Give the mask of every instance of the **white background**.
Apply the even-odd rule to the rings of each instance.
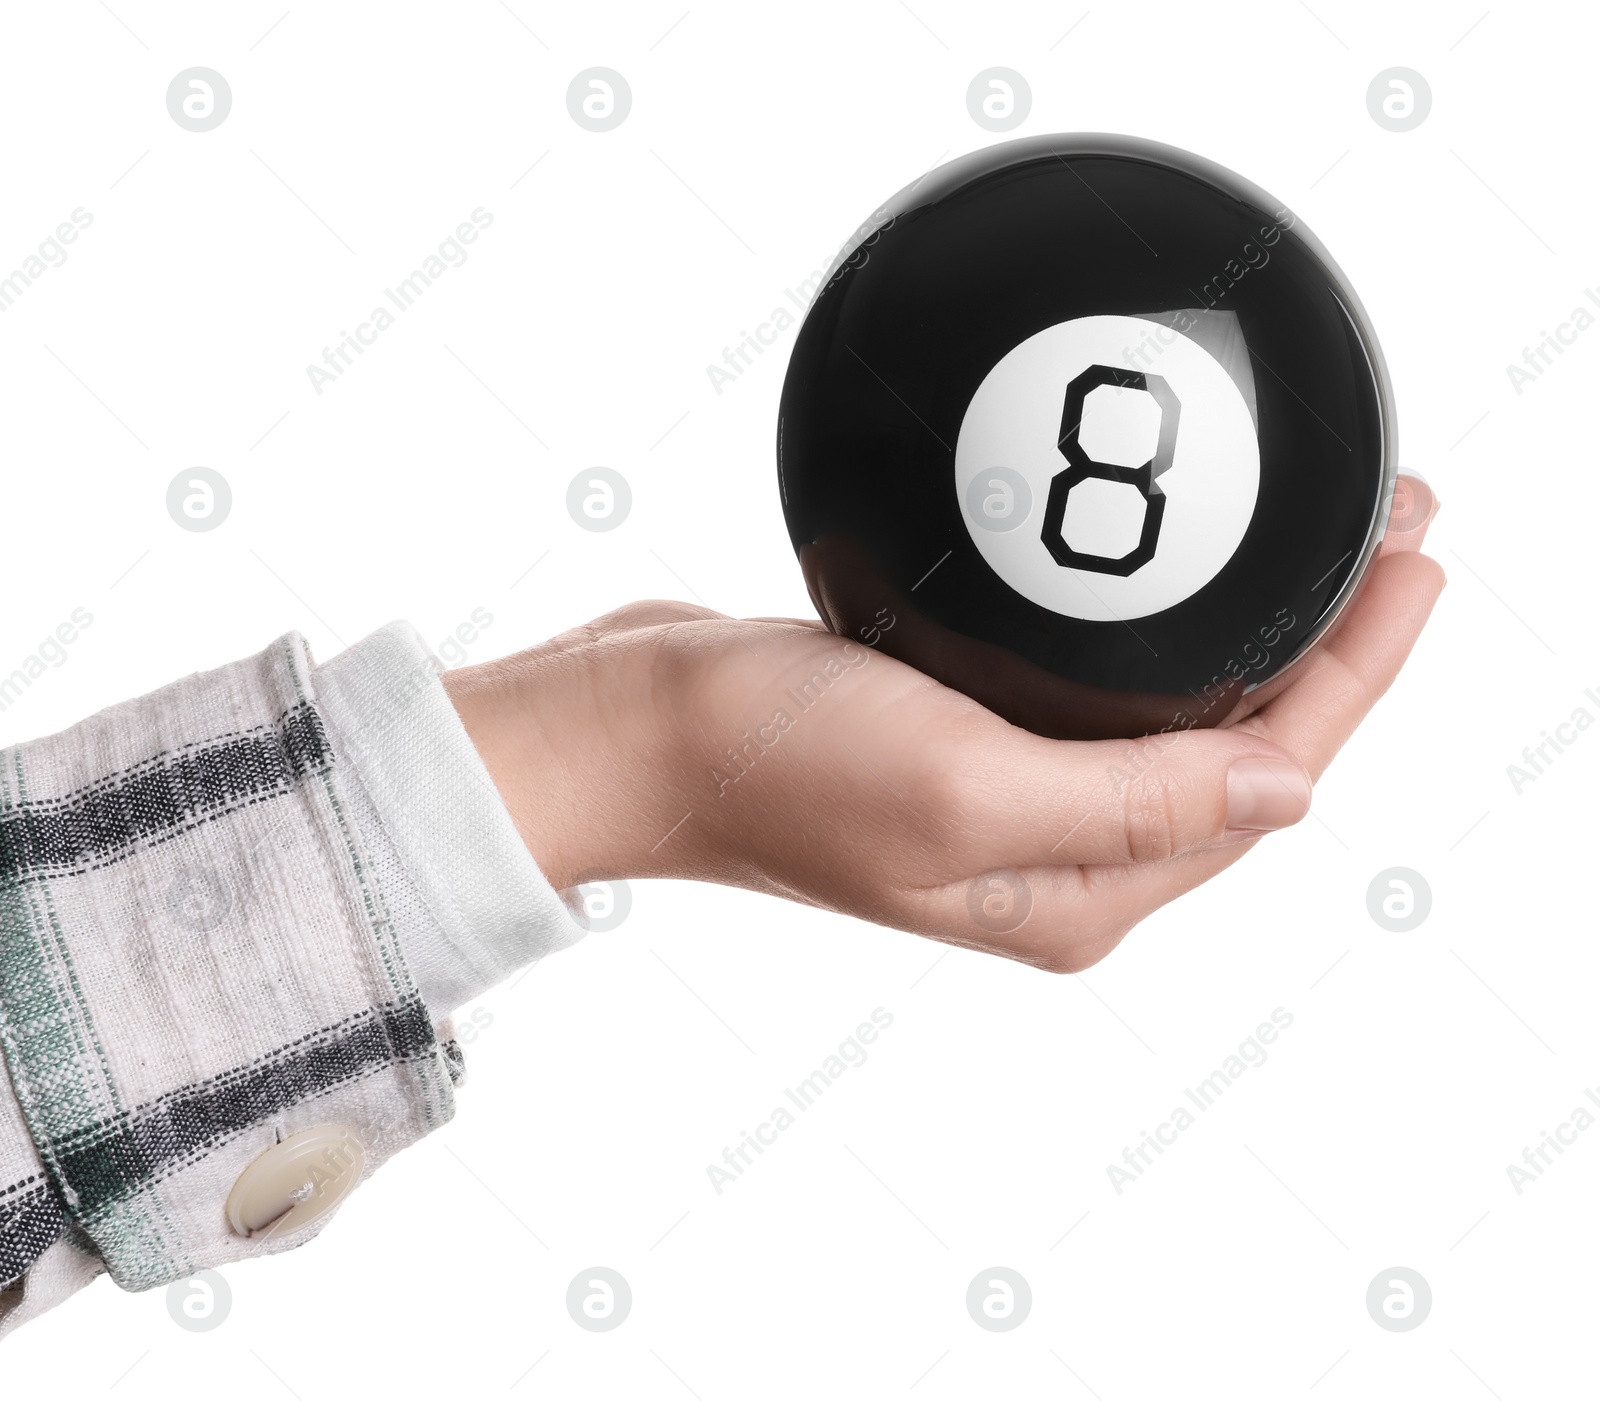
[[[580,6],[174,5],[7,6],[2,267],[9,272],[79,205],[94,225],[0,317],[6,581],[0,672],[9,672],[80,605],[94,624],[0,719],[0,740],[23,740],[299,627],[322,658],[396,616],[439,641],[480,606],[494,615],[471,659],[509,652],[636,596],[693,597],[740,615],[807,610],[777,505],[772,439],[789,334],[719,397],[704,368],[779,307],[878,203],[939,160],[990,143],[964,100],[974,74],[1004,64],[1028,78],[1034,107],[1016,134],[1108,129],[1176,142],[1235,168],[1293,206],[1342,262],[1377,323],[1398,389],[1404,466],[1427,475],[1445,504],[1430,541],[1453,580],[1410,668],[1318,789],[1315,816],[1150,921],[1086,977],[1060,978],[739,892],[640,884],[630,918],[484,1000],[458,1120],[380,1171],[311,1247],[228,1271],[233,1314],[203,1337],[176,1327],[160,1293],[129,1297],[103,1281],[7,1344],[6,1392],[142,1396],[583,1395],[1030,1397],[1569,1395],[1593,1370],[1596,1131],[1517,1196],[1505,1168],[1600,1084],[1589,802],[1600,744],[1593,729],[1518,796],[1505,766],[1600,687],[1593,621],[1595,329],[1519,397],[1505,370],[1595,284],[1591,11],[1464,4],[965,6],[954,1]],[[895,1022],[858,1067],[719,1198],[705,1169],[878,1006]],[[422,301],[319,398],[304,370],[479,205],[495,222]],[[1115,1195],[1105,1170],[1280,1005],[1294,1025],[1136,1184]],[[633,515],[609,535],[579,531],[563,507],[569,479],[600,463],[633,483]],[[564,1311],[568,1280],[602,1263],[632,1282],[633,1315],[611,1334],[581,1332]],[[167,482],[197,464],[230,480],[234,513],[212,534],[180,532],[164,511]],[[1032,1282],[1033,1315],[1009,1334],[979,1330],[963,1306],[969,1279],[1000,1264]],[[1433,1314],[1409,1334],[1377,1328],[1363,1303],[1370,1279],[1401,1264],[1431,1281]],[[235,103],[223,126],[193,135],[166,114],[170,78],[197,63],[225,74]],[[635,106],[619,129],[595,135],[568,117],[567,82],[592,64],[625,74]],[[1367,84],[1395,64],[1424,73],[1435,107],[1416,131],[1386,132],[1367,114]],[[1365,903],[1375,873],[1401,865],[1425,875],[1433,913],[1411,934],[1379,929]]]

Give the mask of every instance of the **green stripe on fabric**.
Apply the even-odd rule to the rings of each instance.
[[[10,878],[0,881],[0,1032],[20,1105],[44,1161],[70,1213],[78,1217],[79,1188],[99,1190],[103,1183],[74,1183],[63,1174],[52,1144],[124,1112],[113,1071],[83,993],[47,882]],[[154,1190],[146,1186],[126,1197],[113,1209],[80,1217],[115,1279],[126,1288],[140,1288],[192,1272],[178,1235]],[[22,748],[10,750],[10,774],[0,765],[0,789],[19,807],[28,800]]]

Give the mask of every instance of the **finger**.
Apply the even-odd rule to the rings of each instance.
[[[939,941],[1009,957],[1046,971],[1076,974],[1105,958],[1138,924],[1158,909],[1204,883],[1240,859],[1254,843],[1248,842],[1193,852],[1168,862],[1080,867],[1044,867],[999,873],[986,886],[984,877],[927,892],[904,926]]]
[[[1443,572],[1435,560],[1415,552],[1398,552],[1376,562],[1363,590],[1339,628],[1333,630],[1311,654],[1298,663],[1293,684],[1229,732],[1245,731],[1270,740],[1297,757],[1314,777],[1320,775],[1363,718],[1392,683],[1414,645],[1445,583]]]
[[[1438,513],[1441,504],[1424,480],[1415,476],[1402,476],[1397,479],[1388,525],[1376,557],[1379,561],[1389,555],[1419,551],[1424,543],[1432,520]],[[1235,726],[1263,708],[1279,695],[1291,687],[1301,674],[1298,669],[1291,669],[1247,694],[1224,724]],[[1346,625],[1350,612],[1334,625],[1324,643],[1331,641],[1333,634]]]
[[[1122,741],[1068,742],[1047,740],[987,718],[966,720],[963,731],[951,734],[932,773],[904,775],[906,789],[943,817],[955,852],[973,869],[1165,862],[1186,852],[1238,841],[1298,822],[1309,809],[1312,781],[1293,754],[1260,736],[1237,730],[1186,731]]]
[[[1440,503],[1426,482],[1417,475],[1401,475],[1396,481],[1388,522],[1379,552],[1380,558],[1389,554],[1420,550],[1432,520],[1437,515]]]
[[[1206,740],[1246,732],[1274,741],[1318,775],[1399,672],[1444,584],[1437,562],[1410,550],[1380,559],[1341,628],[1303,663],[1294,685],[1259,714],[1228,731],[1184,734],[1183,739]],[[1115,861],[1064,869],[1049,865],[1020,868],[1028,889],[1029,913],[1017,927],[995,934],[973,916],[964,888],[947,887],[931,904],[924,917],[941,928],[935,936],[954,942],[986,942],[983,947],[1053,971],[1077,972],[1104,957],[1135,925],[1165,904],[1212,878],[1254,846],[1253,837],[1233,842],[1201,843],[1168,860],[1133,864]]]
[[[1080,884],[1072,927],[1078,932],[1065,957],[1074,965],[1067,971],[1079,971],[1103,959],[1138,925],[1162,907],[1205,884],[1252,851],[1256,838],[1229,845],[1194,851],[1169,862],[1136,866],[1104,866],[1080,868]],[[1049,930],[1048,908],[1041,936]]]

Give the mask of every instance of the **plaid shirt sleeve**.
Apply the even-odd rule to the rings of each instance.
[[[364,1174],[452,1117],[462,1064],[447,1014],[515,970],[581,936],[579,922],[534,865],[438,680],[439,665],[410,627],[393,623],[320,667],[295,633],[250,658],[108,709],[60,734],[0,751],[0,1042],[10,1079],[0,1076],[0,1336],[107,1272],[124,1289],[156,1288],[208,1267],[300,1246],[327,1222],[245,1236],[231,1228],[225,1203],[242,1173],[284,1138],[315,1125],[339,1125],[360,1140]]]

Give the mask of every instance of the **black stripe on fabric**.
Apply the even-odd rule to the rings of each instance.
[[[447,1071],[453,1086],[459,1086],[465,1079],[465,1061],[464,1052],[458,1041],[453,1038],[440,1044],[440,1049]]]
[[[58,1196],[49,1184],[42,1181],[33,1186],[21,1184],[0,1195],[0,1288],[8,1287],[26,1274],[66,1229],[66,1218]]]
[[[431,1054],[436,1043],[432,1023],[420,999],[378,1009],[325,1035],[296,1042],[269,1056],[195,1086],[187,1087],[50,1145],[49,1157],[78,1198],[73,1213],[91,1224],[96,1212],[120,1201],[240,1133],[306,1101],[379,1070]]]
[[[173,753],[167,762],[117,775],[66,803],[49,800],[25,801],[0,813],[0,888],[31,878],[83,869],[126,855],[138,847],[247,803],[289,792],[304,776],[326,769],[334,756],[319,713],[308,701],[286,711],[271,729]]]

